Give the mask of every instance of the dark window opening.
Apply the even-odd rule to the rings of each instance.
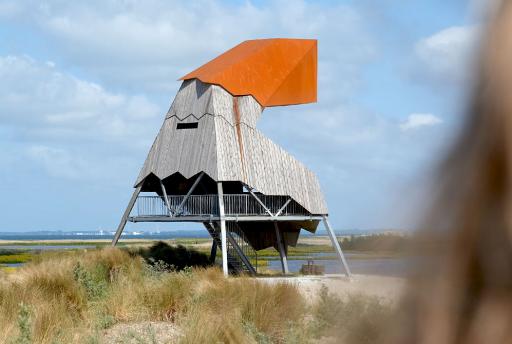
[[[177,125],[177,129],[194,129],[198,128],[198,122],[192,122],[190,123],[178,123]]]

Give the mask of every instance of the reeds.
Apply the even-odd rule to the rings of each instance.
[[[31,342],[39,343],[72,342],[87,342],[101,330],[120,322],[129,322],[161,320],[177,323],[182,330],[184,343],[197,343],[200,338],[229,342],[250,341],[254,335],[263,335],[277,342],[282,340],[286,321],[300,321],[303,310],[303,301],[297,289],[289,285],[268,285],[244,278],[225,279],[217,268],[202,269],[186,269],[181,272],[167,272],[156,269],[137,256],[118,249],[107,248],[86,252],[68,252],[43,254],[13,274],[1,277],[0,290],[0,341],[4,343]]]
[[[335,327],[345,325],[336,319],[347,319],[348,314],[338,314],[337,311],[355,313],[365,310],[364,317],[373,311],[366,305],[359,310],[351,306],[338,307],[333,303],[342,301],[330,299],[327,293],[318,302],[330,304],[326,314],[321,304],[311,307],[311,303],[307,303],[296,286],[289,283],[267,283],[249,278],[241,277],[226,279],[218,268],[188,268],[181,271],[167,271],[157,264],[150,265],[141,257],[120,249],[106,248],[99,250],[42,254],[13,274],[0,276],[0,343],[103,343],[102,331],[118,323],[142,323],[150,321],[163,321],[173,323],[180,332],[179,342],[186,343],[308,343],[327,334],[336,335]],[[325,315],[334,323],[318,325]],[[364,332],[369,329],[357,329]]]

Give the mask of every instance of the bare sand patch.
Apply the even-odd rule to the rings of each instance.
[[[326,286],[330,292],[344,298],[348,296],[360,294],[378,297],[391,302],[396,302],[400,299],[404,292],[406,287],[406,279],[402,278],[373,275],[353,275],[350,279],[342,275],[326,275],[322,276],[281,277],[258,278],[258,280],[267,283],[277,283],[282,282],[294,284],[298,287],[306,299],[310,302],[314,302],[322,286]]]
[[[170,322],[144,321],[146,322],[128,323],[119,323],[104,331],[102,335],[103,339],[103,343],[107,344],[130,343],[176,343],[181,335],[180,331],[175,324]]]

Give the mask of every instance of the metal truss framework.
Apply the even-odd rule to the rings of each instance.
[[[247,221],[255,222],[260,221],[270,221],[274,222],[277,244],[279,250],[283,274],[289,274],[287,254],[282,232],[279,228],[278,223],[282,221],[322,221],[340,262],[344,269],[347,276],[351,278],[351,273],[334,231],[333,231],[326,215],[282,215],[283,212],[293,199],[289,197],[277,212],[273,213],[269,208],[257,195],[254,189],[244,184],[244,186],[255,200],[260,204],[268,215],[254,215],[226,216],[224,210],[224,197],[222,182],[217,182],[219,214],[217,215],[202,216],[184,215],[182,212],[183,207],[198,185],[204,174],[204,172],[198,176],[177,208],[173,211],[169,203],[168,196],[163,182],[160,180],[161,189],[168,213],[168,216],[139,216],[131,217],[129,216],[141,191],[142,183],[136,188],[123,215],[112,242],[112,246],[116,245],[123,231],[127,221],[134,222],[194,222],[207,223],[218,222],[220,225],[221,239],[222,261],[223,272],[226,277],[228,275],[227,244],[229,239],[226,229],[226,221],[242,222]],[[237,251],[245,264],[248,259],[243,253],[238,246],[232,237],[230,243]],[[212,256],[216,251],[217,245],[215,240],[212,247]]]

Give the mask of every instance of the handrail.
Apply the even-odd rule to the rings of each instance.
[[[148,216],[169,216],[169,208],[171,213],[180,216],[215,216],[219,214],[218,203],[218,195],[214,194],[208,194],[204,195],[189,195],[187,199],[185,195],[167,195],[167,203],[163,196],[138,196],[135,208],[137,215],[141,217]],[[310,215],[307,211],[295,201],[290,201],[290,196],[280,196],[264,195],[258,194],[259,199],[264,206],[250,194],[225,194],[223,197],[226,216],[242,216],[247,215],[266,216],[270,216],[267,209],[275,216],[298,215]]]
[[[250,262],[244,251],[239,245],[233,236],[230,231],[227,231],[227,239],[231,247],[235,250],[237,255],[246,267],[250,273],[250,274],[254,275],[258,272],[256,270]]]

